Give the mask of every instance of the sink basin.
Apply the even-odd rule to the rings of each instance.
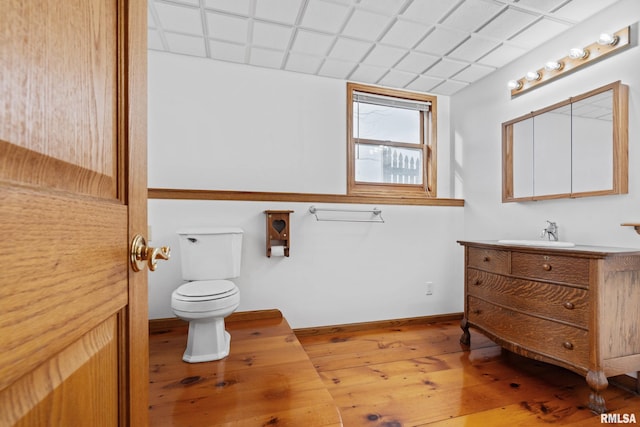
[[[545,247],[574,247],[576,243],[561,241],[534,240],[499,240],[498,243],[512,245],[530,246]]]

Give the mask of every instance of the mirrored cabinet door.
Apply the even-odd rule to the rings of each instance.
[[[517,172],[513,177],[513,191],[514,197],[520,198],[525,197],[531,197],[533,194],[533,134],[533,118],[518,122],[513,125],[513,139],[518,141],[518,144],[513,146],[513,170]]]
[[[613,187],[614,166],[613,147],[611,141],[613,133],[613,90],[609,90],[582,100],[572,103],[572,165],[573,192],[577,193],[593,191],[605,191]]]
[[[628,184],[628,159],[627,155],[628,137],[628,88],[619,81],[504,123],[503,126],[503,202],[590,196],[627,193]]]
[[[533,133],[534,144],[533,159],[534,180],[533,196],[544,196],[566,194],[571,194],[571,175],[571,105],[569,104],[533,117],[534,126]]]

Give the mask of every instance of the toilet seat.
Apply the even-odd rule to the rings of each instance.
[[[239,290],[233,282],[228,280],[206,280],[202,281],[193,281],[182,285],[174,291],[174,297],[181,301],[189,302],[208,301],[217,300],[230,297],[239,292]]]
[[[235,284],[228,280],[208,280],[204,281],[196,281],[185,283],[172,292],[171,306],[175,314],[186,318],[215,316],[218,312],[236,308],[239,304],[240,296],[239,290]]]

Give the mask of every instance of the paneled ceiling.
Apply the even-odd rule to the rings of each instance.
[[[618,0],[150,0],[148,17],[149,31],[149,49],[345,80],[446,95],[450,95],[512,61],[526,52],[612,4]]]

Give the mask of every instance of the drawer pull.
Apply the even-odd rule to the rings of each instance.
[[[549,264],[546,263],[542,265],[542,268],[546,271],[550,271],[552,270],[552,266]]]
[[[481,314],[481,310],[479,309],[475,309],[471,311],[473,312],[472,313],[477,315]]]
[[[564,342],[563,345],[564,348],[569,350],[573,350],[574,347],[572,343],[568,341],[566,342]]]
[[[483,261],[484,263],[485,261],[485,263],[490,261],[490,257],[488,256],[484,256]]]
[[[566,302],[563,304],[564,308],[565,308],[569,310],[573,310],[575,307],[573,303],[569,302]]]
[[[482,284],[482,281],[479,279],[475,279],[473,283],[473,285],[478,286]]]

